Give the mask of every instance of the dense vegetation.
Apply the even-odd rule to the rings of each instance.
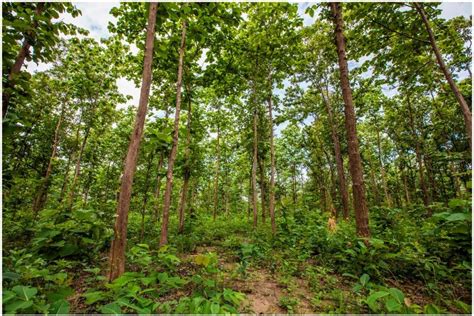
[[[64,22],[62,15],[78,16],[81,12],[71,3],[2,3],[3,12],[3,157],[3,312],[8,313],[269,313],[471,313],[471,20],[461,17],[443,19],[438,3],[324,3],[305,6],[286,3],[122,3],[109,12],[117,19],[109,25],[110,36],[98,42],[86,30]],[[138,107],[123,107],[132,98],[121,93],[116,82],[123,77],[141,87]],[[24,65],[29,61],[48,64],[47,70],[31,72]],[[304,25],[302,15],[315,17],[311,25]]]

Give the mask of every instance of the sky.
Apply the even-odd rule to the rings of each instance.
[[[89,30],[90,36],[98,40],[101,38],[109,36],[107,25],[111,22],[115,22],[115,18],[109,14],[111,7],[119,6],[119,2],[73,2],[76,7],[82,11],[82,15],[75,18],[65,15],[60,17],[64,22],[73,23],[79,27]],[[445,2],[441,4],[442,13],[442,17],[448,19],[461,15],[468,17],[472,14],[472,2]],[[140,90],[134,83],[123,78],[117,81],[119,91],[123,94],[134,97],[125,104],[118,106],[122,108],[128,106],[138,106],[138,101]],[[305,25],[309,25],[315,20],[303,12],[308,5],[308,1],[298,3],[299,8],[298,12],[303,17]],[[49,68],[49,64],[41,64],[37,65],[31,61],[27,66],[29,71],[42,71]]]

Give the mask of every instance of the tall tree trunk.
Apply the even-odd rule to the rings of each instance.
[[[410,98],[407,96],[408,113],[409,121],[413,138],[415,143],[415,150],[416,158],[418,166],[418,170],[420,179],[420,186],[422,190],[423,198],[423,202],[426,208],[430,203],[428,192],[424,176],[423,167],[422,157],[421,152],[420,143],[416,129],[413,116],[413,110],[411,106]]]
[[[215,221],[217,215],[218,205],[218,187],[219,183],[220,165],[220,125],[218,121],[217,131],[216,148],[216,159],[215,174],[214,179],[213,200],[213,220]],[[219,113],[219,108],[218,111]]]
[[[140,238],[140,242],[142,242],[144,237],[146,208],[148,200],[148,195],[149,181],[151,168],[154,156],[154,152],[153,152],[149,154],[149,158],[147,164],[146,175],[145,179],[144,190],[143,189],[144,194],[143,203],[141,211],[141,225]]]
[[[356,126],[356,119],[349,79],[349,74],[345,50],[345,41],[343,33],[343,26],[342,11],[340,3],[332,2],[330,4],[334,19],[336,42],[338,56],[340,76],[341,85],[345,108],[345,121],[349,154],[349,159],[351,175],[353,186],[354,205],[357,233],[361,237],[369,237],[370,233],[368,225],[368,210],[366,202],[362,164],[359,149]]]
[[[160,173],[162,169],[164,160],[164,154],[165,153],[161,152],[157,168],[158,172],[156,180],[157,184],[157,185],[154,196],[156,202],[154,214],[154,219],[155,223],[158,220],[159,216],[160,198],[161,186],[161,182],[162,178]]]
[[[472,119],[471,112],[466,101],[465,100],[454,81],[450,72],[444,61],[440,51],[438,47],[432,30],[422,3],[413,2],[416,9],[420,15],[426,28],[432,48],[436,57],[438,64],[450,86],[451,89],[463,113],[463,114],[467,136],[470,148],[472,149]]]
[[[81,145],[78,157],[76,164],[74,176],[69,192],[69,196],[67,205],[68,205],[67,209],[71,209],[75,198],[76,190],[75,190],[80,173],[81,162],[85,147],[86,146],[89,134],[90,134],[91,126],[88,126],[85,133],[84,138]]]
[[[336,163],[338,182],[339,193],[340,193],[343,210],[343,216],[346,221],[349,217],[349,200],[344,169],[339,137],[337,131],[332,108],[331,104],[329,100],[329,95],[325,96],[322,88],[320,88],[322,97],[326,106],[327,114],[328,112],[329,123],[331,126],[331,133],[333,144]]]
[[[185,209],[188,191],[188,187],[191,173],[191,170],[189,165],[190,161],[190,153],[191,131],[191,127],[192,113],[189,84],[188,86],[188,113],[187,122],[185,155],[184,159],[185,163],[184,174],[184,180],[181,194],[180,198],[179,209],[179,225],[178,232],[181,233],[184,231],[184,225]]]
[[[257,204],[257,184],[256,180],[258,152],[258,145],[257,122],[258,116],[257,112],[257,108],[254,109],[253,118],[253,149],[252,172],[251,176],[252,182],[252,195],[253,217],[253,225],[255,229],[257,226],[258,211]]]
[[[266,192],[265,183],[264,166],[263,157],[258,156],[258,166],[260,173],[260,183],[261,199],[262,223],[266,223],[266,213],[265,215],[266,209],[266,197],[265,190]]]
[[[144,57],[144,63],[141,92],[137,114],[135,120],[135,125],[131,137],[127,154],[125,161],[117,208],[117,214],[114,229],[114,238],[112,242],[110,254],[109,281],[112,281],[123,274],[125,270],[125,254],[127,234],[128,212],[129,210],[133,179],[136,168],[139,148],[143,134],[152,77],[153,46],[158,3],[150,2]]]
[[[61,189],[60,195],[58,199],[59,204],[63,199],[66,191],[66,190],[69,174],[69,170],[72,159],[73,152],[69,153],[67,162],[64,175],[63,182]]]
[[[383,187],[384,191],[385,199],[386,202],[388,207],[392,207],[392,200],[388,187],[385,168],[382,159],[381,143],[380,136],[380,132],[377,125],[376,125],[377,142],[378,156],[378,160],[380,168]]]
[[[181,105],[181,94],[183,71],[183,63],[185,50],[186,30],[186,22],[183,22],[182,27],[182,33],[179,54],[178,72],[176,90],[177,90],[176,97],[176,104],[174,126],[172,147],[170,153],[168,161],[167,178],[164,200],[163,211],[163,217],[160,241],[160,246],[167,245],[168,239],[167,241],[169,218],[169,213],[171,202],[171,198],[173,178],[173,169],[177,153],[179,132],[179,120]]]
[[[16,83],[15,78],[20,72],[26,58],[29,54],[30,47],[32,42],[36,40],[36,30],[38,26],[38,21],[35,19],[30,30],[26,32],[22,46],[11,69],[9,70],[8,75],[8,79],[7,83],[3,86],[2,101],[2,116],[4,119],[8,111],[10,98],[12,93],[11,89],[14,89]],[[41,16],[45,6],[45,2],[38,2],[35,11],[35,16]]]
[[[297,164],[293,163],[292,168],[292,195],[293,205],[295,209],[296,207],[297,198],[296,185],[297,184],[296,177],[296,165]]]
[[[270,156],[271,162],[270,177],[269,200],[269,208],[271,219],[272,232],[274,236],[276,234],[275,211],[275,172],[276,166],[275,159],[274,136],[273,124],[272,103],[272,85],[270,88],[270,95],[268,99],[268,110],[270,129]]]
[[[55,157],[56,157],[58,142],[59,144],[59,136],[60,130],[64,115],[66,106],[64,103],[61,110],[60,118],[59,116],[55,129],[52,147],[52,151],[46,172],[38,190],[33,206],[33,211],[35,215],[40,211],[46,202],[47,198],[48,188],[50,184],[50,178]]]

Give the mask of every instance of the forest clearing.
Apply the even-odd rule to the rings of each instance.
[[[472,67],[472,3],[396,2],[162,2],[76,2],[2,2],[2,312],[6,314],[362,314],[472,314]]]

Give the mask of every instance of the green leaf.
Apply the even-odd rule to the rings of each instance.
[[[214,314],[218,314],[220,310],[220,305],[218,303],[214,302],[211,305],[210,310],[211,308],[211,313]]]
[[[50,302],[54,302],[56,301],[65,299],[70,296],[74,293],[74,290],[72,288],[68,287],[60,287],[54,292],[47,294],[47,297]]]
[[[105,297],[103,292],[101,291],[93,291],[95,292],[90,292],[83,294],[83,298],[84,296],[86,299],[85,303],[89,305],[101,300],[103,300]]]
[[[119,315],[121,314],[121,307],[115,302],[103,306],[100,308],[100,312],[104,314],[108,314]]]
[[[403,304],[404,300],[404,296],[403,292],[396,288],[390,288],[388,291],[391,295],[399,304]]]
[[[70,307],[68,301],[64,300],[59,300],[53,303],[51,307],[50,314],[56,315],[63,314],[69,314],[69,309]]]
[[[16,294],[17,292],[18,297],[25,301],[29,301],[32,297],[36,295],[37,291],[37,289],[35,288],[25,286],[21,286],[20,285],[13,287],[12,291],[13,290]]]
[[[2,299],[3,303],[4,304],[9,301],[15,297],[16,297],[16,294],[14,292],[10,291],[6,290],[8,291],[3,291],[2,295]]]
[[[17,313],[15,312],[20,311],[28,308],[32,306],[33,305],[33,301],[28,301],[16,300],[5,307],[6,312],[10,314]]]
[[[378,309],[377,304],[376,306],[376,301],[381,298],[386,296],[390,294],[389,293],[385,291],[379,291],[372,294],[368,297],[367,296],[366,302],[369,307],[372,311],[377,311]]]
[[[427,314],[440,314],[441,312],[440,308],[434,304],[429,304],[424,307],[424,313]]]
[[[14,281],[20,279],[21,276],[17,273],[8,271],[4,271],[6,272],[3,272],[3,279],[6,280],[12,280]]]
[[[370,276],[367,274],[363,274],[360,278],[360,282],[362,286],[366,286],[370,279]]]
[[[402,307],[402,306],[397,300],[393,298],[389,298],[385,303],[385,306],[389,312],[400,312]]]

